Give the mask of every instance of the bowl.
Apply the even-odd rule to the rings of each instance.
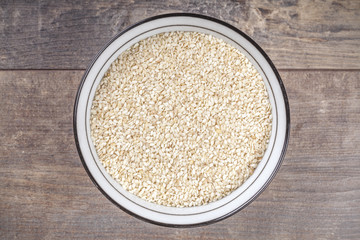
[[[76,145],[83,165],[91,179],[101,192],[112,202],[126,212],[145,221],[164,226],[179,227],[187,227],[198,226],[216,222],[232,215],[245,207],[257,197],[269,184],[279,169],[287,148],[290,126],[290,114],[288,101],[284,86],[279,74],[274,65],[264,51],[250,37],[231,25],[217,19],[202,15],[182,13],[175,13],[156,16],[146,19],[131,26],[114,37],[96,56],[85,72],[77,93],[74,109],[74,132]],[[122,52],[137,42],[155,34],[171,31],[194,31],[212,35],[225,41],[240,50],[251,62],[262,76],[269,95],[269,99],[272,106],[272,130],[268,147],[263,157],[253,174],[237,189],[227,196],[221,199],[202,206],[177,208],[160,205],[148,202],[128,192],[108,174],[100,162],[90,136],[90,111],[96,88],[111,64]]]

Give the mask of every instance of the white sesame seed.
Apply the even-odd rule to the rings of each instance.
[[[248,59],[234,47],[210,35],[194,32],[170,32],[152,36],[137,43],[125,51],[113,62],[97,88],[91,110],[91,135],[99,158],[108,173],[126,190],[148,201],[163,205],[177,207],[188,207],[202,205],[223,198],[241,186],[254,171],[264,154],[270,137],[272,120],[271,107],[266,89],[261,76]]]

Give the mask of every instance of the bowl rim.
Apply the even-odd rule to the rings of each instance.
[[[256,199],[268,186],[279,170],[285,156],[289,141],[290,133],[290,110],[289,103],[283,82],[275,66],[269,57],[259,45],[246,34],[234,26],[216,18],[200,14],[192,13],[168,13],[154,16],[144,19],[131,25],[118,33],[107,42],[95,56],[87,67],[79,85],[76,95],[73,112],[73,130],[76,147],[82,164],[88,175],[93,183],[105,197],[122,210],[130,215],[147,222],[161,226],[179,228],[186,228],[204,226],[223,220],[233,215],[243,209]],[[162,222],[158,222],[141,216],[124,207],[113,199],[100,187],[95,178],[90,171],[84,159],[78,139],[77,128],[77,111],[81,92],[87,76],[100,55],[118,38],[130,30],[140,25],[151,21],[169,17],[193,17],[208,20],[222,25],[225,27],[229,28],[239,34],[252,44],[260,53],[265,59],[270,66],[278,81],[284,101],[285,108],[286,122],[285,135],[284,144],[279,159],[275,168],[268,179],[256,193],[245,203],[232,211],[217,218],[207,221],[199,223],[179,225],[180,224],[171,224]]]

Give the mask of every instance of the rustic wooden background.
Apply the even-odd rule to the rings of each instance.
[[[1,0],[0,5],[0,225],[0,239],[7,239],[360,239],[360,0],[312,1],[282,0],[198,1],[186,0],[156,1],[40,1],[13,1]],[[219,18],[238,27],[260,44],[269,55],[279,70],[285,84],[290,102],[292,127],[290,142],[285,160],[275,179],[261,196],[244,210],[221,222],[203,227],[188,229],[173,229],[156,226],[137,219],[123,212],[106,199],[92,183],[82,166],[75,147],[72,125],[72,112],[76,91],[86,67],[92,58],[111,37],[126,27],[146,17],[168,12],[187,12],[200,13]]]

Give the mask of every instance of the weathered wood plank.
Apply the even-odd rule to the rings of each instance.
[[[83,168],[76,151],[72,129],[72,112],[75,95],[83,71],[0,71],[0,165],[0,239],[7,239],[189,239],[359,239],[360,211],[360,174],[360,130],[359,126],[360,104],[360,72],[324,71],[280,71],[288,92],[291,108],[292,125],[291,138],[286,158],[280,171],[268,188],[258,199],[245,209],[224,221],[204,227],[191,229],[172,229],[160,227],[140,221],[118,209],[101,194],[92,183]]]
[[[289,0],[275,1],[270,0],[210,1],[181,1],[177,0],[165,1],[129,1],[125,0],[117,1],[15,1],[6,0],[0,2],[0,69],[85,69],[92,58],[110,38],[126,27],[144,18],[160,14],[174,12],[187,12],[204,14],[218,18],[232,24],[247,33],[263,47],[274,61],[279,69],[360,69],[360,1],[345,0],[323,1],[304,0],[306,1]]]

